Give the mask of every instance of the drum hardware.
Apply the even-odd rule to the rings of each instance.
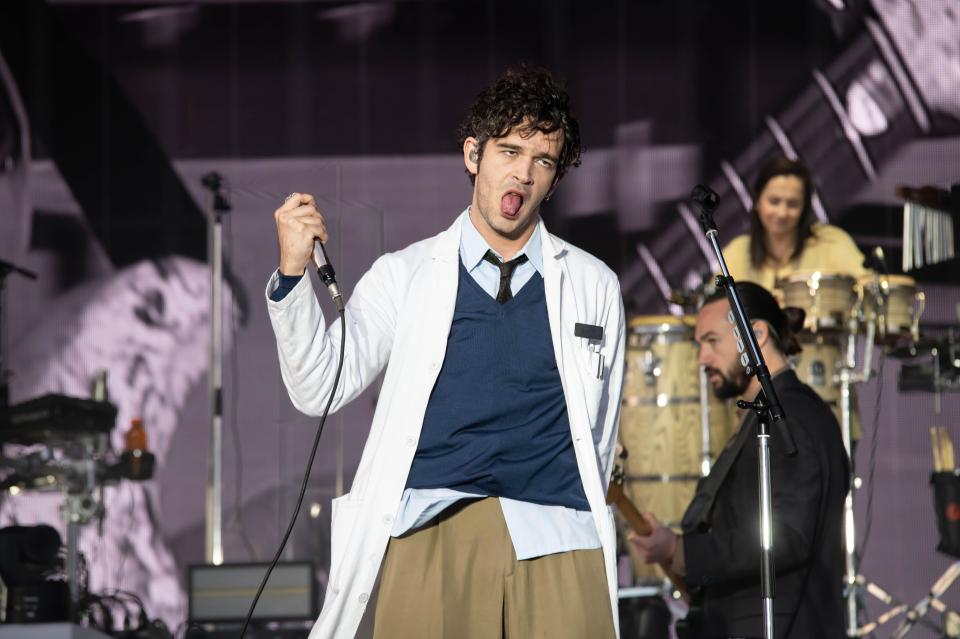
[[[912,608],[895,597],[876,584],[868,581],[860,574],[857,578],[857,585],[890,608],[873,620],[857,629],[857,636],[867,636],[877,631],[879,627],[901,615],[905,615],[905,619],[890,638],[902,639],[915,625],[920,624],[939,633],[944,637],[960,637],[960,614],[948,608],[941,598],[950,585],[960,576],[960,562],[956,562],[949,567],[934,584],[926,596]],[[942,624],[935,624],[924,617],[931,609],[942,615]]]
[[[919,333],[919,321],[924,309],[925,297],[923,291],[916,291],[914,279],[902,276],[875,275],[858,280],[858,304],[846,333],[842,365],[835,377],[840,386],[841,423],[845,447],[851,444],[852,402],[852,385],[868,381],[873,375],[873,349],[875,345],[898,357],[922,355],[931,357],[929,365],[922,364],[919,368],[925,372],[912,376],[909,364],[901,366],[899,389],[904,391],[904,384],[917,383],[917,377],[930,387],[910,389],[934,391],[936,413],[940,413],[941,365],[953,366],[960,374],[960,348],[956,348],[953,332],[946,341],[922,340]],[[960,562],[952,564],[933,584],[925,597],[912,607],[897,600],[879,586],[858,573],[855,529],[853,513],[853,485],[844,503],[845,597],[847,602],[848,636],[866,636],[877,631],[878,627],[903,614],[903,620],[890,637],[903,639],[918,623],[934,629],[944,636],[960,637],[960,614],[947,608],[940,598],[960,574]],[[875,619],[859,625],[859,597],[864,591],[891,607]],[[861,329],[865,340],[863,367],[859,372],[856,367],[856,338]],[[939,625],[924,617],[931,609],[940,612],[942,619]]]
[[[897,388],[902,392],[915,391],[931,392],[935,394],[935,406],[939,409],[939,397],[941,392],[960,391],[960,332],[952,328],[946,336],[939,338],[922,340],[896,352],[896,356],[918,360],[909,363],[905,362],[901,365]]]
[[[656,380],[662,373],[661,365],[662,361],[651,351],[645,351],[640,366],[644,373],[645,379],[647,386],[655,386]]]
[[[859,431],[859,415],[854,411],[855,385],[869,381],[874,376],[873,347],[880,346],[886,351],[904,343],[915,345],[920,343],[919,324],[925,305],[925,294],[917,289],[915,280],[907,276],[877,273],[855,279],[843,274],[814,271],[795,273],[777,282],[783,291],[784,305],[801,307],[806,313],[805,330],[800,336],[804,349],[797,359],[797,375],[811,386],[832,406],[840,424],[844,447],[852,463],[853,442]],[[859,574],[854,511],[854,491],[859,488],[859,478],[852,477],[851,487],[844,502],[843,523],[844,573],[848,636],[860,636],[864,631],[859,626],[860,599],[863,579]],[[861,335],[865,341],[861,365],[858,369],[857,340]]]
[[[700,398],[701,450],[701,460],[700,475],[705,478],[709,473],[712,466],[713,452],[711,448],[711,436],[710,405],[708,399],[711,395],[711,391],[705,369],[701,366],[698,366],[698,375]],[[732,437],[732,432],[735,432],[736,425],[730,425],[731,432],[727,435]]]
[[[919,323],[925,308],[925,293],[916,289],[916,282],[912,277],[900,275],[874,274],[858,278],[857,283],[857,292],[862,307],[863,321],[867,326],[876,325],[877,329],[876,339],[878,344],[894,346],[898,343],[909,339],[910,343],[916,343],[920,340]]]
[[[826,368],[822,361],[817,360],[811,364],[809,373],[810,381],[809,383],[814,386],[824,386],[827,384],[826,375]]]
[[[930,587],[927,593],[913,608],[895,599],[874,584],[866,584],[867,591],[891,607],[874,622],[866,624],[862,629],[862,634],[873,631],[877,626],[903,614],[903,619],[892,635],[891,639],[903,639],[916,625],[921,624],[931,628],[944,637],[960,637],[960,614],[946,607],[941,598],[947,590],[960,576],[960,562],[953,562]],[[937,551],[960,558],[960,532],[953,510],[960,499],[960,473],[956,466],[952,439],[944,427],[934,426],[930,430],[934,464],[934,471],[931,476],[940,542],[937,547]],[[937,419],[941,414],[941,352],[947,355],[947,361],[960,370],[960,360],[953,329],[946,339],[929,345],[929,352],[932,357],[934,404]],[[941,623],[936,625],[925,617],[931,609],[941,614]]]
[[[800,378],[814,389],[831,406],[838,418],[845,450],[852,465],[852,450],[855,433],[853,408],[854,385],[868,381],[873,375],[873,350],[881,317],[888,318],[889,287],[885,287],[875,278],[857,280],[845,275],[815,271],[807,273],[797,273],[779,281],[783,288],[785,305],[802,308],[807,314],[803,333],[799,336],[803,349],[796,359],[795,367]],[[847,632],[849,636],[857,636],[859,619],[858,564],[854,510],[854,493],[858,482],[853,478],[843,506],[844,592],[848,619]],[[858,370],[857,353],[857,337],[865,332],[865,339],[862,368]]]
[[[918,624],[928,627],[942,637],[960,637],[960,614],[946,606],[942,600],[944,594],[960,575],[960,562],[954,562],[939,576],[922,599],[912,607],[896,599],[877,585],[858,575],[857,584],[886,605],[889,609],[857,630],[860,637],[873,632],[880,626],[902,615],[903,619],[891,636],[892,639],[902,639]],[[952,511],[960,498],[960,475],[956,469],[952,440],[944,427],[931,427],[931,436],[934,459],[934,471],[931,476],[940,542],[936,550],[955,557],[960,556],[960,528]],[[942,616],[938,625],[925,617],[932,610],[938,612]]]
[[[859,286],[856,295],[857,302],[849,316],[844,339],[843,355],[838,373],[834,378],[840,389],[840,423],[844,446],[853,470],[853,459],[852,455],[853,437],[852,385],[867,382],[873,375],[873,350],[876,339],[877,326],[873,318],[864,320],[866,292]],[[847,636],[860,636],[859,621],[859,599],[862,589],[858,584],[858,579],[862,580],[859,570],[856,542],[856,528],[854,512],[854,492],[858,487],[857,478],[851,476],[851,483],[844,502],[843,521],[843,535],[845,586],[844,594],[847,610]],[[863,368],[858,372],[856,363],[858,329],[865,326],[866,331],[864,346]]]

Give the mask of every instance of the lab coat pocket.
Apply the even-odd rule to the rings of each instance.
[[[579,337],[573,337],[569,342],[575,352],[579,375],[586,381],[591,379],[600,383],[606,374],[606,363],[599,343],[593,340],[589,340]]]
[[[574,343],[576,373],[573,378],[579,382],[579,391],[582,395],[586,412],[589,417],[591,428],[596,426],[598,411],[602,397],[607,369],[605,365],[601,370],[600,356],[592,347],[578,339]]]
[[[333,595],[338,594],[341,584],[341,567],[345,558],[347,545],[356,522],[360,507],[361,501],[351,499],[351,494],[349,493],[331,501],[331,550],[330,571],[328,583],[328,587]]]

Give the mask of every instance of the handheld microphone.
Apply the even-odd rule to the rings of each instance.
[[[315,238],[312,255],[312,259],[316,267],[319,277],[330,293],[333,300],[340,312],[344,312],[344,304],[341,292],[335,278],[335,272],[326,254],[325,248],[320,240]]]

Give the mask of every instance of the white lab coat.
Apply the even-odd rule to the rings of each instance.
[[[336,410],[360,394],[387,367],[367,442],[350,492],[332,502],[331,567],[322,611],[309,639],[347,639],[355,635],[378,574],[415,451],[429,397],[443,362],[457,294],[460,226],[467,216],[460,216],[448,230],[394,253],[380,256],[356,286],[346,308],[347,343],[342,376],[331,410]],[[575,453],[584,488],[602,544],[614,623],[617,628],[617,589],[614,523],[605,496],[616,439],[621,399],[624,349],[624,310],[617,277],[601,261],[549,233],[540,221],[545,295],[554,349],[566,399]],[[334,379],[341,333],[339,320],[327,329],[320,306],[306,276],[281,302],[268,301],[270,319],[276,336],[282,376],[294,405],[307,415],[321,415]],[[597,378],[598,358],[585,339],[574,336],[576,322],[604,327],[600,351],[604,359],[603,379]],[[276,285],[272,279],[266,293]]]

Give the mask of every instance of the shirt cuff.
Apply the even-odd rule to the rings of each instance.
[[[290,276],[282,274],[277,270],[278,280],[277,288],[272,291],[269,297],[271,301],[278,302],[284,299],[289,292],[293,289],[302,278],[304,274]]]

